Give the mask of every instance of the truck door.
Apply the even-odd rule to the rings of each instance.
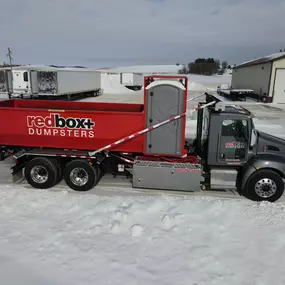
[[[222,163],[233,162],[239,162],[241,163],[247,161],[248,149],[249,135],[249,131],[248,120],[239,118],[235,119],[226,119],[222,120],[221,131],[218,135],[218,144],[217,161]]]

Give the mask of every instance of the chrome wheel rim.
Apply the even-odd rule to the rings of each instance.
[[[266,178],[259,180],[255,185],[255,191],[258,196],[264,198],[268,198],[272,196],[276,193],[277,189],[277,185],[276,184],[273,180]]]
[[[87,183],[88,179],[88,174],[86,170],[82,168],[74,168],[70,173],[70,179],[73,184],[77,186],[83,186]]]
[[[31,169],[30,174],[30,176],[35,183],[41,184],[45,183],[48,179],[48,172],[46,168],[42,166],[35,166]]]

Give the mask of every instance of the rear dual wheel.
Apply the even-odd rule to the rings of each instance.
[[[39,189],[47,189],[52,187],[61,181],[63,177],[67,185],[72,189],[76,191],[87,191],[93,188],[99,181],[101,176],[100,169],[97,165],[95,167],[91,165],[85,160],[73,160],[67,164],[63,172],[61,165],[56,163],[58,162],[55,159],[42,157],[38,157],[33,159],[28,162],[25,168],[25,177],[28,183],[33,187]]]
[[[53,187],[59,180],[61,175],[59,169],[54,161],[50,159],[43,157],[38,157],[34,158],[28,162],[25,168],[25,177],[27,181],[32,187],[40,189],[47,189]]]
[[[84,160],[74,160],[70,162],[66,165],[66,166],[63,173],[64,179],[67,185],[72,189],[76,191],[87,191],[95,187],[95,185],[99,182],[100,178],[100,170],[98,166],[93,166],[86,161]]]

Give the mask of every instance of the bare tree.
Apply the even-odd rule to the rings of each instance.
[[[227,69],[228,65],[227,61],[223,61],[222,64],[222,68],[223,70]]]

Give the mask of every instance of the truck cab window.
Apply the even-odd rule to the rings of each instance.
[[[247,121],[245,120],[224,120],[222,124],[222,136],[229,137],[234,137],[237,139],[241,139],[245,141],[248,139],[248,130]]]
[[[24,72],[23,75],[23,80],[26,82],[28,82],[28,72]]]
[[[219,160],[242,160],[246,158],[247,151],[248,145],[248,139],[249,137],[247,120],[242,120],[238,119],[234,120],[224,120],[222,123],[222,128],[221,132],[220,145]]]

